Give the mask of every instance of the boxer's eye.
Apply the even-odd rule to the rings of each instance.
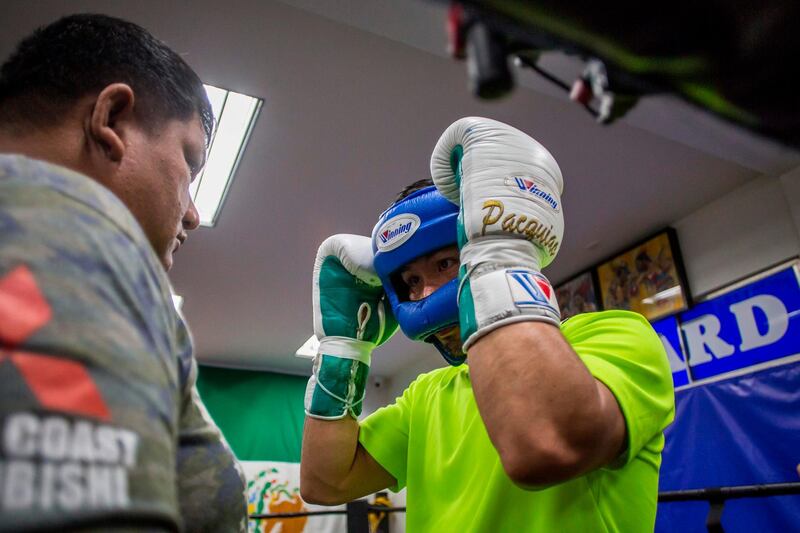
[[[458,260],[453,258],[449,257],[440,259],[437,263],[438,271],[441,272],[446,272],[458,265]]]
[[[405,274],[401,277],[409,289],[414,289],[420,284],[421,280],[419,276],[411,274]]]

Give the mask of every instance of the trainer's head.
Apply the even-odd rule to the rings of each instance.
[[[172,256],[190,231],[199,225],[199,216],[189,194],[189,184],[204,163],[206,145],[212,131],[214,118],[202,82],[182,58],[138,25],[104,15],[83,14],[66,17],[39,29],[19,43],[16,50],[0,69],[0,152],[13,152],[58,164],[82,173],[106,186],[122,200],[140,224],[166,270],[172,266]]]
[[[410,339],[433,343],[451,365],[462,364],[465,358],[461,347],[457,299],[459,259],[456,228],[458,208],[439,194],[429,179],[415,182],[402,191],[395,202],[381,216],[373,232],[374,266],[385,288],[389,302],[402,330]]]

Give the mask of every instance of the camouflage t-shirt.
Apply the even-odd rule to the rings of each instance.
[[[54,165],[14,155],[0,155],[0,531],[62,530],[243,531],[247,525],[243,478],[231,451],[206,414],[195,388],[196,368],[189,332],[172,304],[168,279],[137,222],[123,204],[108,190],[87,177]]]

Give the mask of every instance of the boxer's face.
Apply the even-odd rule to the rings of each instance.
[[[457,277],[460,262],[458,249],[456,245],[452,245],[421,257],[409,263],[402,269],[400,274],[403,282],[408,287],[409,300],[418,301],[428,296],[440,287]],[[436,333],[437,338],[454,354],[461,353],[460,331],[458,325]]]
[[[408,289],[409,300],[418,301],[428,296],[444,284],[457,277],[459,265],[459,252],[457,246],[452,245],[421,257],[409,263],[402,268],[400,273],[402,280]]]

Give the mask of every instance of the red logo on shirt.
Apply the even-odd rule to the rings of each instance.
[[[45,408],[105,420],[110,420],[109,410],[90,374],[80,362],[66,358],[13,350],[19,345],[48,323],[52,317],[52,308],[39,288],[31,271],[24,265],[16,268],[0,279],[0,365],[9,362],[14,365],[40,404]]]
[[[4,277],[0,279],[0,341],[5,345],[18,345],[43,326],[51,319],[51,308],[39,289],[31,272],[26,266],[20,266]]]

